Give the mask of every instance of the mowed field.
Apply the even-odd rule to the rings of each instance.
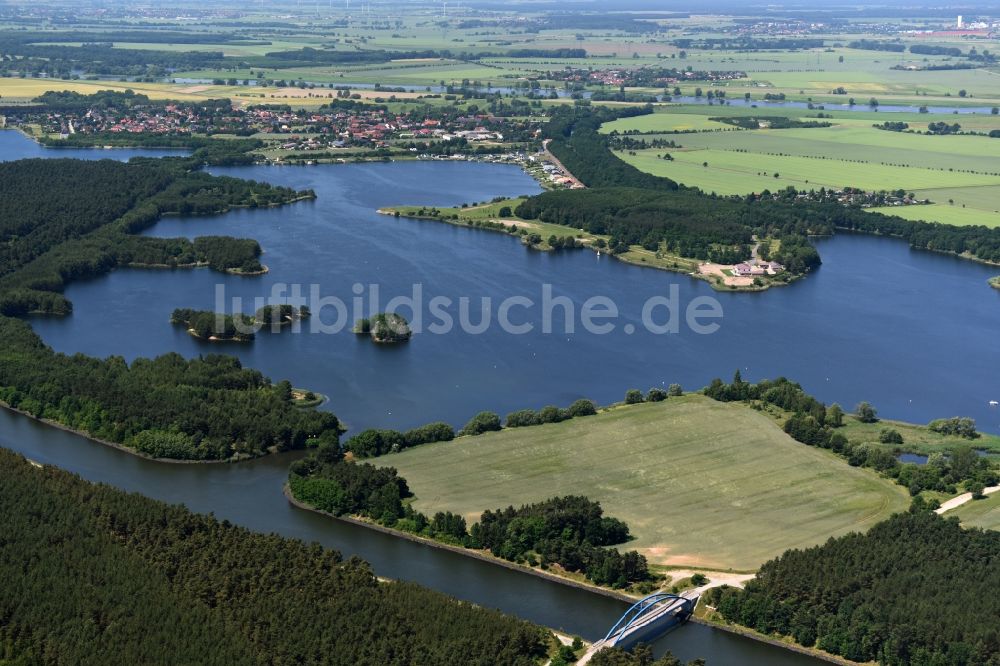
[[[699,395],[689,395],[664,402],[612,408],[597,415],[555,424],[516,429],[419,447],[375,460],[377,464],[396,467],[416,495],[415,508],[427,513],[449,510],[475,522],[482,511],[570,494],[582,494],[601,502],[607,514],[627,521],[636,539],[626,547],[639,549],[656,564],[749,570],[789,548],[819,544],[831,536],[866,528],[909,505],[905,490],[867,471],[851,467],[828,452],[801,445],[783,433],[772,418],[739,404],[720,403]]]
[[[871,190],[903,190],[932,201],[934,205],[880,209],[911,219],[962,225],[1000,226],[1000,140],[974,135],[940,136],[877,130],[869,118],[834,118],[830,128],[737,130],[709,119],[708,110],[702,114],[680,113],[661,113],[609,123],[602,130],[640,130],[647,140],[655,138],[672,139],[683,147],[676,149],[652,149],[618,154],[621,158],[640,169],[718,194],[743,194],[792,186],[800,190],[851,186]],[[910,126],[919,130],[936,117],[923,115]],[[947,122],[972,123],[963,117],[942,116]],[[974,118],[977,126],[999,121],[985,118]],[[789,115],[758,108],[758,115]],[[713,113],[730,115],[730,110],[720,107]],[[702,130],[675,135],[673,130]],[[670,161],[660,157],[668,151],[674,159]],[[896,119],[894,114],[880,114],[883,119]]]

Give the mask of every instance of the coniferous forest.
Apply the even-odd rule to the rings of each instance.
[[[536,663],[549,649],[544,630],[513,617],[460,602],[411,583],[379,583],[367,563],[355,558],[344,561],[336,551],[279,536],[259,534],[188,510],[85,481],[50,466],[40,470],[20,456],[0,448],[0,582],[0,663],[69,665],[92,664],[315,664],[388,666],[422,664],[466,666],[523,666]]]
[[[994,592],[1000,588],[1000,532],[961,528],[957,520],[938,517],[918,500],[909,513],[898,515],[873,527],[867,534],[854,533],[805,550],[792,550],[765,564],[745,589],[719,588],[711,591],[708,600],[725,619],[767,633],[793,637],[799,644],[818,647],[858,662],[876,661],[887,666],[978,665],[1000,665],[1000,598]]]

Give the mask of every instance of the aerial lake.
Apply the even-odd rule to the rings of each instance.
[[[626,389],[680,383],[693,390],[740,367],[746,379],[789,375],[822,400],[850,407],[860,400],[871,401],[885,417],[921,422],[944,416],[973,416],[983,430],[1000,433],[1000,417],[987,401],[1000,397],[994,341],[1000,326],[1000,293],[985,284],[1000,269],[912,249],[899,241],[849,234],[817,242],[825,264],[811,276],[790,286],[756,294],[715,293],[706,283],[687,276],[627,265],[586,250],[546,253],[526,250],[516,238],[437,223],[397,219],[376,213],[376,208],[398,204],[453,205],[539,191],[538,185],[516,167],[446,162],[405,162],[305,167],[237,167],[212,171],[317,191],[318,199],[272,210],[241,210],[213,218],[166,218],[149,232],[160,236],[228,234],[259,239],[270,273],[259,277],[238,277],[200,270],[123,270],[70,286],[66,293],[76,308],[69,318],[32,318],[33,327],[57,350],[133,358],[175,351],[188,356],[219,352],[238,354],[246,364],[330,396],[329,408],[355,429],[377,426],[404,427],[441,419],[459,425],[478,410],[510,411],[588,397],[604,404],[621,399]],[[150,462],[0,409],[0,445],[98,481],[205,512],[260,530],[316,541],[369,560],[380,575],[419,581],[443,592],[590,638],[600,638],[626,606],[620,602],[291,508],[281,495],[289,454],[236,465],[169,465]],[[621,311],[612,333],[565,332],[558,316],[552,333],[544,333],[533,312],[522,308],[513,319],[539,324],[530,332],[516,336],[491,325],[485,332],[419,333],[405,346],[382,348],[349,333],[260,333],[252,345],[216,345],[198,341],[168,323],[174,307],[214,308],[217,285],[250,303],[279,283],[319,285],[323,294],[351,302],[354,284],[379,285],[383,303],[421,283],[425,296],[500,300],[517,295],[540,301],[543,282],[577,306],[593,296],[607,296]],[[809,657],[690,623],[656,643],[685,659],[703,656],[712,664],[814,665]],[[674,286],[683,305],[700,296],[717,298],[724,313],[718,332],[703,336],[683,326],[678,334],[655,334],[643,328],[640,313],[647,299],[669,295]],[[28,157],[126,157],[175,151],[49,151],[13,132],[0,132],[0,160]]]
[[[628,265],[586,250],[545,253],[526,249],[515,237],[432,222],[399,219],[375,213],[379,207],[405,203],[451,205],[539,191],[538,185],[516,167],[475,163],[411,162],[301,167],[236,167],[212,171],[317,191],[317,200],[269,210],[240,210],[212,218],[166,218],[150,231],[157,236],[232,235],[259,239],[270,273],[260,277],[229,276],[206,270],[121,270],[97,279],[72,284],[66,292],[76,308],[70,318],[34,318],[35,329],[57,350],[131,359],[174,350],[188,356],[214,352],[237,353],[247,365],[329,396],[329,407],[352,428],[413,426],[440,419],[459,426],[483,408],[501,413],[588,398],[603,404],[621,400],[626,390],[678,383],[695,390],[717,376],[728,379],[738,367],[746,378],[789,376],[821,399],[851,408],[862,399],[872,402],[882,416],[920,423],[954,415],[973,416],[984,431],[1000,432],[1000,415],[987,402],[999,397],[994,340],[1000,325],[1000,293],[985,284],[1000,269],[910,248],[901,241],[845,234],[817,242],[825,264],[812,275],[790,286],[755,294],[715,292],[704,282],[685,275]],[[418,283],[426,301],[436,296],[471,299],[471,323],[480,322],[481,298],[491,299],[494,323],[483,332],[417,333],[406,346],[380,347],[349,333],[353,317],[339,334],[261,332],[252,345],[221,345],[195,340],[168,322],[173,308],[215,309],[217,286],[224,288],[229,309],[237,296],[249,312],[256,297],[269,297],[280,284],[318,285],[319,293],[351,305],[354,285],[377,285],[382,305],[395,296],[408,296]],[[673,286],[682,309],[696,297],[717,298],[723,313],[717,333],[700,335],[682,324],[678,333],[656,334],[642,326],[641,312],[648,299],[668,296]],[[554,298],[569,297],[578,313],[587,298],[608,297],[621,312],[610,334],[587,333],[578,322],[568,334],[563,309],[555,307],[551,333],[543,332],[542,285],[548,283]],[[510,296],[531,298],[537,307],[511,310],[510,320],[534,325],[532,332],[511,335],[496,324],[496,305]],[[337,320],[334,309],[316,313],[325,324]],[[668,313],[660,308],[653,319],[664,321]]]

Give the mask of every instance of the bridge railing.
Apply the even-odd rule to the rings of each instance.
[[[667,603],[672,603],[678,601],[689,603],[689,599],[672,593],[658,592],[641,599],[628,609],[610,630],[603,640],[604,643],[613,647],[628,631],[631,627],[657,608]]]

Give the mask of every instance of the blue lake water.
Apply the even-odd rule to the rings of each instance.
[[[115,148],[110,149],[98,148],[50,148],[43,146],[13,130],[0,131],[0,161],[5,161],[30,158],[69,158],[89,160],[110,159],[125,161],[137,156],[148,157],[160,157],[185,155],[188,151],[184,149]]]
[[[220,351],[237,354],[249,365],[331,396],[329,407],[353,427],[407,427],[440,418],[459,425],[481,409],[505,412],[588,397],[602,404],[620,400],[627,389],[679,383],[692,390],[718,376],[728,379],[737,367],[750,379],[788,375],[823,400],[850,407],[863,399],[872,402],[884,417],[920,422],[955,415],[973,416],[983,430],[1000,433],[1000,414],[986,403],[1000,395],[994,339],[1000,327],[1000,293],[985,284],[1000,269],[908,248],[902,241],[846,234],[817,242],[825,264],[811,276],[790,286],[758,294],[719,293],[692,277],[629,265],[583,250],[547,254],[525,249],[518,240],[505,235],[376,214],[377,207],[405,203],[450,205],[539,190],[517,167],[428,161],[309,167],[235,167],[214,172],[317,190],[318,200],[270,210],[243,210],[212,218],[167,218],[150,231],[159,236],[228,234],[259,239],[270,274],[255,278],[228,276],[206,270],[121,270],[97,279],[71,285],[66,293],[76,306],[72,317],[34,319],[35,329],[58,350],[134,358],[175,350],[187,355]],[[535,310],[511,310],[515,323],[534,323],[535,331],[513,336],[494,325],[482,333],[418,334],[405,346],[385,349],[351,334],[261,333],[252,346],[220,346],[195,340],[167,322],[174,307],[214,308],[216,287],[243,298],[249,311],[254,297],[270,295],[275,283],[318,284],[323,296],[335,296],[350,305],[355,284],[378,284],[383,303],[421,284],[426,301],[435,296],[471,299],[471,322],[479,322],[480,298],[492,298],[494,321],[498,302],[517,295],[533,299]],[[654,334],[642,328],[641,313],[648,298],[667,296],[675,285],[682,305],[701,295],[717,299],[724,313],[716,334]],[[609,297],[621,311],[614,331],[604,335],[565,331],[561,309],[556,308],[552,335],[542,332],[542,283],[580,308],[591,296]],[[334,322],[334,311],[323,311],[321,321]],[[109,316],[122,334],[108,334]]]

